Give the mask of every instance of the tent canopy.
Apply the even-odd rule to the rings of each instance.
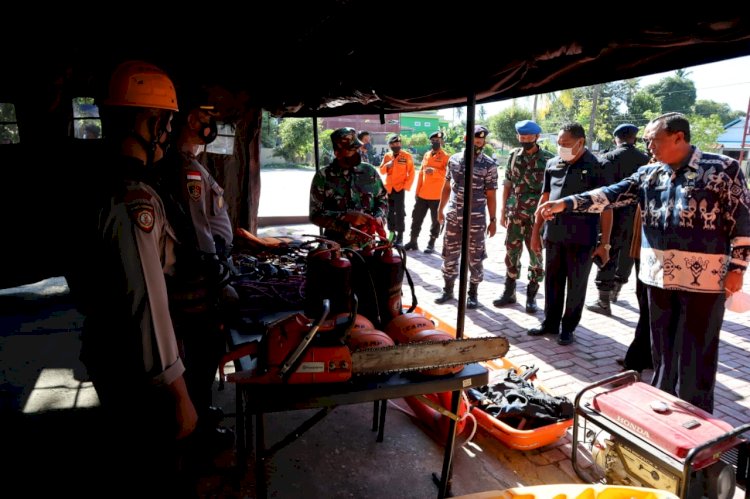
[[[11,52],[7,56],[25,62],[24,69],[10,72],[0,88],[16,82],[17,90],[34,89],[40,72],[59,78],[62,71],[100,92],[115,64],[125,59],[141,58],[163,67],[181,85],[219,86],[245,97],[249,105],[262,107],[277,115],[322,116],[400,112],[465,105],[468,93],[475,93],[478,103],[500,100],[640,76],[750,54],[750,18],[730,9],[707,9],[703,12],[616,14],[591,24],[582,21],[584,6],[571,4],[559,10],[457,2],[450,11],[425,2],[376,3],[357,0],[325,0],[294,5],[280,2],[263,5],[263,15],[243,17],[228,6],[217,6],[185,22],[153,14],[154,19],[139,18],[136,25],[123,20],[118,24],[130,27],[123,32],[90,20],[86,29],[96,28],[71,42],[70,26],[60,24],[45,37],[62,41],[35,52]]]

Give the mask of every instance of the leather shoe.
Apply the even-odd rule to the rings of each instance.
[[[214,406],[209,406],[207,410],[205,415],[206,421],[206,426],[211,427],[217,427],[223,420],[225,416],[224,411],[220,407]]]
[[[562,332],[559,336],[558,335],[557,342],[558,344],[563,346],[571,344],[575,341],[575,336],[573,332],[567,333]]]
[[[539,327],[530,329],[527,331],[527,335],[534,336],[541,336],[545,334],[557,334],[557,332],[555,331],[550,330],[546,329],[542,326]]]

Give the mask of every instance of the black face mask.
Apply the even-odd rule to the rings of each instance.
[[[198,136],[201,141],[206,145],[211,143],[217,138],[218,132],[218,128],[216,120],[213,117],[209,119],[209,123],[200,123],[201,127],[198,131]]]
[[[348,167],[354,167],[360,164],[362,160],[361,156],[358,151],[353,155],[348,157],[345,157],[341,158],[344,164]]]
[[[433,151],[438,151],[441,147],[440,143],[434,142],[430,144],[432,145],[431,146]]]
[[[526,151],[533,149],[536,144],[536,142],[521,142],[521,147]]]
[[[398,155],[401,149],[401,147],[392,147],[391,149],[394,155]]]

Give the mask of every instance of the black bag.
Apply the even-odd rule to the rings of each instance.
[[[501,381],[492,385],[486,385],[476,390],[469,390],[470,398],[474,399],[480,409],[514,427],[527,430],[571,419],[574,415],[574,405],[565,397],[558,397],[537,389],[531,382],[524,379],[513,370],[506,370]]]

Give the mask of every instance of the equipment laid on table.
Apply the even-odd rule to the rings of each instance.
[[[639,381],[635,371],[629,371],[605,379],[584,388],[575,398],[572,463],[577,474],[585,480],[578,464],[578,446],[583,442],[590,446],[594,460],[608,484],[614,484],[650,487],[671,492],[683,499],[704,497],[726,499],[734,497],[737,482],[747,481],[747,442],[737,436],[750,429],[750,423],[735,428],[687,402]],[[733,467],[722,459],[728,454],[737,450],[739,445],[740,449],[736,473]],[[609,387],[606,391],[599,390],[590,402],[581,404],[583,396],[595,389]],[[582,430],[586,442],[579,439]]]
[[[326,321],[331,302],[324,300],[322,315],[313,322],[302,313],[294,313],[270,325],[259,341],[238,345],[222,359],[220,370],[221,380],[242,383],[322,383],[347,381],[354,375],[415,371],[455,366],[503,357],[510,348],[505,337],[490,337],[432,342],[428,341],[376,348],[368,348],[352,351],[346,344],[347,337],[355,323],[356,313],[339,317],[332,321]],[[257,358],[255,369],[247,370],[224,376],[223,365],[246,355]]]

